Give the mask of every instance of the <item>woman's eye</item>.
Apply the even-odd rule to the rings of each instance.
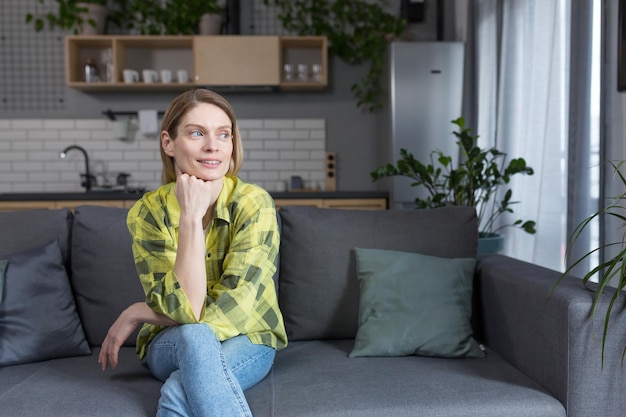
[[[228,132],[221,132],[219,136],[222,139],[229,139],[230,137],[230,133]]]
[[[202,136],[203,136],[202,132],[197,130],[190,132],[191,137],[192,136],[197,136],[195,137]]]

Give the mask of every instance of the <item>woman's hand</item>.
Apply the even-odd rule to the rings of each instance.
[[[133,316],[133,310],[135,303],[122,312],[110,328],[102,344],[98,360],[98,362],[102,367],[103,372],[109,363],[112,369],[116,368],[118,364],[118,354],[122,345],[139,325],[139,323]]]
[[[175,192],[181,211],[181,216],[189,216],[195,220],[203,218],[221,190],[222,183],[215,181],[206,181],[190,175],[183,173],[178,176],[175,187]]]
[[[147,323],[162,326],[171,326],[179,324],[164,315],[155,312],[144,302],[138,302],[133,304],[123,311],[110,328],[102,344],[98,360],[102,367],[102,371],[106,370],[108,363],[114,370],[118,364],[118,354],[122,345],[137,327],[140,323]]]

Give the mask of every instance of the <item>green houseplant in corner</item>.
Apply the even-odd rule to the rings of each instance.
[[[479,224],[479,238],[488,238],[497,236],[499,231],[507,227],[517,227],[533,235],[536,231],[534,221],[517,220],[507,224],[500,224],[499,219],[506,213],[513,213],[512,205],[518,203],[512,200],[512,189],[506,189],[503,193],[499,193],[500,189],[510,182],[511,176],[518,174],[533,175],[534,171],[522,158],[511,159],[507,165],[507,155],[495,148],[483,149],[477,145],[478,136],[472,134],[471,129],[465,127],[465,122],[462,117],[451,122],[459,128],[454,132],[460,152],[460,160],[455,167],[453,157],[436,150],[432,152],[429,163],[418,161],[411,153],[404,149],[401,150],[401,156],[396,165],[390,164],[380,167],[371,173],[372,180],[376,181],[386,177],[403,176],[413,180],[412,186],[425,188],[427,197],[418,197],[415,201],[416,208],[433,208],[445,206],[465,206],[476,207]]]
[[[571,264],[563,273],[552,288],[551,295],[567,275],[571,273],[573,269],[596,253],[602,250],[613,250],[613,254],[600,262],[583,276],[582,280],[584,287],[595,293],[591,309],[591,318],[594,318],[602,294],[609,293],[610,298],[604,320],[601,349],[602,355],[602,363],[604,365],[605,349],[611,316],[614,307],[626,288],[626,236],[622,235],[621,240],[602,244],[598,247],[589,251]],[[626,227],[626,191],[608,200],[608,204],[585,219],[577,226],[571,234],[567,246],[568,253],[585,229],[589,228],[591,223],[600,218],[614,218],[620,223],[622,228]],[[626,189],[626,178],[620,170],[626,162],[617,163],[609,162],[622,187]],[[626,356],[626,346],[623,347],[622,362]],[[597,277],[597,286],[592,284]]]

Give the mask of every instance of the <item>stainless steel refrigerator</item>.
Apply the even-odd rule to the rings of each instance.
[[[395,163],[400,157],[401,148],[409,150],[417,159],[426,163],[429,159],[432,151],[438,149],[458,160],[458,151],[453,133],[455,126],[450,122],[461,116],[462,106],[464,51],[464,45],[460,42],[392,42],[389,49],[385,80],[387,92],[387,101],[381,126],[383,130],[379,144],[379,164]],[[396,177],[383,181],[383,187],[390,192],[390,208],[413,208],[416,195],[426,195],[416,187],[411,187],[411,179]]]

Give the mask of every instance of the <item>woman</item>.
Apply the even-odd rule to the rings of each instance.
[[[168,107],[163,118],[160,139],[163,186],[146,194],[130,209],[127,220],[136,267],[147,301],[134,304],[124,311],[111,327],[102,345],[99,360],[103,370],[117,367],[119,348],[139,324],[143,324],[137,339],[137,354],[146,361],[153,375],[163,381],[157,416],[252,416],[243,392],[262,380],[271,369],[276,350],[286,346],[287,339],[272,277],[276,270],[279,236],[273,199],[261,188],[236,178],[242,163],[243,150],[235,115],[229,103],[220,95],[204,88],[181,93]]]

